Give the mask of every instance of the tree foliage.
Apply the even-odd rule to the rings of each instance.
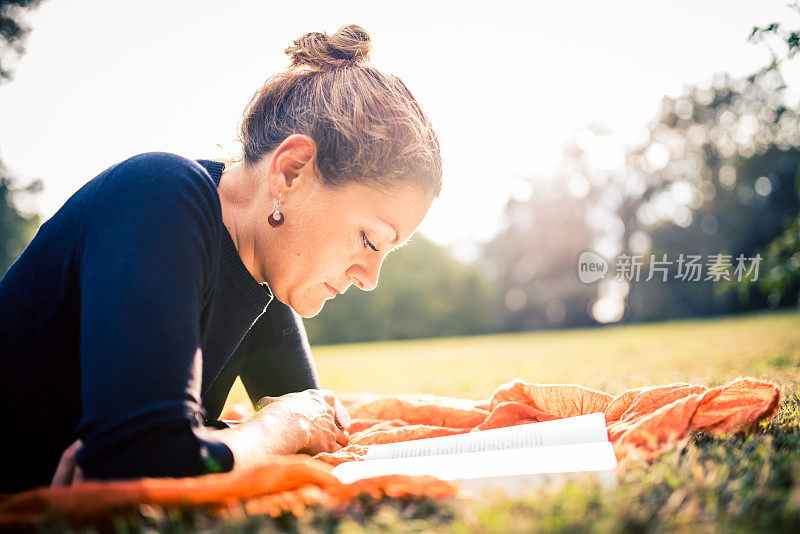
[[[6,66],[5,59],[9,53],[21,55],[25,52],[24,43],[30,29],[23,21],[23,11],[36,8],[42,0],[0,0],[0,83],[11,79],[13,74],[10,68]]]
[[[613,291],[626,320],[645,320],[728,312],[759,307],[797,304],[800,282],[797,227],[799,206],[797,173],[800,166],[800,117],[797,110],[785,103],[785,83],[778,66],[798,52],[798,33],[777,24],[754,28],[750,37],[753,42],[770,42],[773,62],[749,77],[735,78],[719,73],[708,86],[688,87],[680,97],[665,97],[658,115],[650,122],[647,142],[625,149],[624,165],[616,169],[597,167],[584,146],[600,146],[611,137],[601,125],[590,125],[565,144],[564,159],[553,183],[532,180],[533,197],[526,202],[510,201],[506,208],[507,228],[485,248],[485,259],[496,275],[503,330],[582,325],[592,320],[587,309]],[[742,283],[689,282],[671,277],[665,282],[640,278],[616,287],[604,282],[590,286],[578,283],[576,272],[578,254],[602,244],[615,254],[638,255],[646,261],[641,271],[647,273],[650,255],[675,260],[681,253],[708,257],[718,254],[751,258],[761,253],[760,281]]]
[[[786,60],[794,57],[800,50],[800,29],[789,29],[783,24],[779,22],[774,22],[760,26],[754,26],[748,39],[751,43],[764,44],[770,52],[771,60],[765,67],[753,74],[754,78],[776,70],[779,65]],[[800,3],[796,2],[791,6],[800,14]]]
[[[679,99],[665,99],[659,116],[651,128],[650,141],[629,155],[629,167],[643,176],[650,194],[639,203],[624,205],[628,236],[640,232],[647,236],[647,255],[676,259],[681,253],[700,255],[705,259],[714,254],[754,257],[782,232],[800,209],[796,189],[796,177],[800,163],[800,121],[796,112],[783,104],[780,77],[773,73],[767,76],[735,79],[719,75],[710,89],[690,88]],[[739,292],[738,300],[727,290],[735,286],[734,281],[719,283],[709,280],[689,282],[671,277],[666,282],[654,281],[633,283],[628,298],[630,319],[650,319],[727,312],[747,308],[794,303],[798,295],[785,294],[768,302],[765,295]],[[761,276],[775,267],[769,260],[760,263]]]
[[[13,184],[14,180],[0,160],[0,276],[3,274],[33,237],[40,222],[38,216],[22,214],[13,203],[13,193],[22,189],[29,193],[35,193],[41,190],[41,181],[35,180],[23,188],[15,188]],[[12,70],[4,63],[10,52],[19,55],[24,54],[24,41],[30,29],[24,24],[22,18],[24,10],[36,8],[41,0],[0,0],[0,84],[12,79]]]
[[[15,206],[12,199],[13,188],[4,168],[0,161],[0,276],[2,276],[34,236],[39,226],[39,217],[35,215],[24,215]],[[25,188],[30,193],[38,192],[42,182],[35,181]]]
[[[421,235],[416,235],[409,244],[387,257],[382,268],[378,287],[373,292],[364,292],[352,287],[347,293],[327,302],[322,312],[316,317],[305,321],[310,340],[315,344],[476,334],[490,331],[493,326],[492,294],[490,285],[482,271],[475,266],[461,263],[442,248],[432,243]]]
[[[797,305],[800,300],[800,222],[800,117],[798,110],[785,104],[784,91],[787,87],[779,68],[800,50],[798,40],[799,30],[788,29],[779,22],[753,28],[748,40],[765,45],[771,53],[771,63],[742,80],[719,75],[709,90],[692,88],[677,100],[665,99],[662,112],[651,131],[650,142],[631,156],[650,186],[664,196],[687,184],[695,191],[687,205],[682,206],[663,198],[655,198],[624,213],[635,226],[644,218],[654,253],[677,252],[681,249],[703,254],[720,253],[762,258],[759,277],[740,280],[692,283],[640,284],[633,286],[629,299],[629,316],[643,319],[722,312],[766,306]],[[668,163],[660,169],[646,168],[655,145],[668,154]],[[670,212],[672,217],[654,213],[658,205]]]
[[[504,229],[483,248],[484,260],[496,286],[495,306],[503,332],[563,326],[584,325],[594,323],[588,310],[595,295],[595,289],[580,282],[575,273],[580,254],[590,248],[597,234],[587,225],[586,214],[589,207],[588,199],[575,196],[567,190],[564,179],[547,182],[530,179],[531,197],[524,200],[510,199],[506,205]]]

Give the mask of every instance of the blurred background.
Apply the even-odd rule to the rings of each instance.
[[[320,315],[305,322],[312,343],[321,344],[535,330],[728,314],[767,308],[797,308],[800,291],[800,124],[800,69],[797,59],[800,8],[781,0],[647,3],[630,1],[490,2],[469,11],[454,3],[314,2],[278,5],[262,2],[156,2],[0,0],[0,273],[4,273],[46,220],[82,185],[109,166],[143,151],[170,151],[192,158],[218,158],[237,153],[236,127],[247,100],[266,77],[287,67],[283,49],[308,31],[334,31],[344,23],[362,24],[374,37],[373,65],[401,77],[426,109],[442,140],[445,187],[416,236],[384,262],[378,289],[368,294],[354,290],[327,303]],[[687,281],[675,276],[633,279],[614,276],[620,255],[641,256],[645,275],[651,258],[676,260],[680,255],[761,257],[758,278]],[[609,274],[594,283],[580,282],[578,257],[588,250],[609,261]]]

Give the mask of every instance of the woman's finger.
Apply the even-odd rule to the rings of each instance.
[[[315,455],[321,452],[329,452],[336,449],[337,433],[333,430],[337,427],[333,426],[332,417],[328,416],[325,425],[317,421],[316,427],[309,445],[304,449],[299,452]]]
[[[320,394],[324,399],[331,407],[335,407],[336,398],[334,394],[331,390],[325,389],[318,390]]]
[[[340,428],[347,430],[349,429],[351,423],[351,419],[349,414],[347,410],[341,402],[336,397],[334,406],[335,412],[335,420]]]
[[[350,436],[348,430],[340,430],[337,433],[336,441],[341,447],[345,447],[349,444],[349,440]]]
[[[344,406],[331,390],[323,389],[325,390],[319,390],[324,399],[334,408],[335,416],[335,422],[339,428],[349,429],[351,422],[349,414]]]
[[[82,445],[82,440],[76,440],[63,452],[51,482],[51,487],[67,487],[82,479],[82,474],[76,463],[76,457],[78,452]],[[78,473],[78,477],[76,477],[76,470]]]
[[[270,404],[280,399],[277,397],[264,396],[257,402],[256,406],[259,410]]]

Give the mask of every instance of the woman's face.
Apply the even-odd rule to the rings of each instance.
[[[304,318],[318,314],[327,299],[333,298],[353,284],[369,292],[377,286],[381,264],[387,253],[405,243],[421,223],[431,204],[432,198],[415,187],[405,185],[386,190],[354,183],[336,187],[326,185],[313,175],[301,174],[284,197],[280,209],[285,218],[281,226],[273,228],[267,224],[266,216],[271,210],[263,214],[263,227],[255,241],[255,256],[263,259],[262,274],[277,299],[288,305]]]

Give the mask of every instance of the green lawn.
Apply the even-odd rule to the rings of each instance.
[[[543,491],[523,499],[491,498],[477,503],[452,500],[443,503],[420,499],[381,501],[363,499],[339,516],[320,509],[310,511],[299,519],[254,517],[224,523],[198,513],[170,516],[133,527],[161,530],[235,530],[247,532],[492,532],[800,532],[800,346],[800,315],[799,311],[762,313],[709,320],[676,321],[656,324],[465,338],[315,347],[314,352],[324,386],[335,391],[418,392],[485,399],[498,384],[516,378],[543,383],[577,383],[616,393],[630,387],[679,381],[716,385],[743,374],[776,381],[783,387],[784,399],[777,416],[762,424],[761,434],[749,437],[695,435],[686,449],[670,452],[651,464],[625,464],[618,488],[607,492],[587,483],[572,483],[559,491]],[[242,398],[244,392],[239,383],[231,398]]]
[[[681,381],[717,385],[741,375],[770,379],[786,386],[797,385],[800,366],[800,313],[793,311],[752,314],[716,319],[679,321],[651,324],[469,337],[355,344],[312,347],[324,388],[336,391],[366,391],[378,393],[426,393],[478,399],[488,397],[496,386],[516,378],[538,383],[578,383],[615,394],[632,387]],[[238,382],[230,400],[245,398],[244,391]]]

